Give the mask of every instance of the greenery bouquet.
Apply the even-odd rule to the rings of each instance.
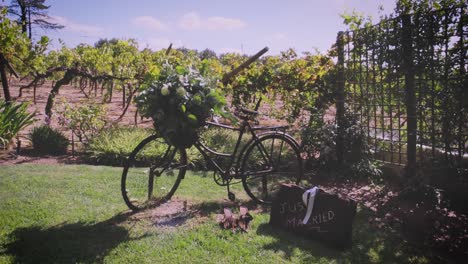
[[[155,129],[169,144],[179,147],[189,148],[195,142],[198,137],[200,128],[204,126],[205,120],[213,114],[218,114],[222,116],[228,116],[229,114],[225,109],[226,101],[220,90],[216,88],[217,80],[215,79],[202,76],[198,70],[193,67],[175,66],[165,63],[158,74],[151,75],[140,88],[140,93],[135,99],[140,114],[144,117],[153,118]]]

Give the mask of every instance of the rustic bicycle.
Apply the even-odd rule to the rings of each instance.
[[[229,125],[211,121],[206,121],[206,128],[217,127],[215,128],[234,131],[238,134],[236,143],[232,153],[221,153],[207,146],[204,142],[202,133],[193,146],[202,156],[208,168],[214,172],[214,180],[218,185],[227,187],[229,199],[234,200],[235,196],[230,189],[230,185],[237,183],[242,183],[244,190],[256,203],[270,204],[282,183],[294,183],[299,184],[303,175],[303,164],[297,141],[286,132],[289,126],[259,126],[257,120],[259,104],[259,99],[254,110],[240,108],[236,114],[239,120],[238,125]],[[192,169],[187,156],[187,149],[169,145],[160,135],[154,134],[141,141],[127,159],[121,178],[121,191],[126,204],[131,209],[135,211],[148,207],[156,206],[168,200],[173,196],[186,174],[187,170]]]

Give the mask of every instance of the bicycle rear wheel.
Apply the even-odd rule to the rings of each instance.
[[[258,141],[252,144],[247,150],[243,159],[241,170],[243,175],[242,180],[243,186],[248,195],[255,201],[259,203],[271,204],[281,184],[286,183],[292,183],[299,184],[303,175],[303,165],[299,150],[295,141],[282,133],[272,133],[261,137]]]
[[[185,149],[180,149],[167,145],[164,140],[156,135],[152,135],[142,141],[133,151],[130,155],[126,163],[122,174],[121,183],[121,191],[125,202],[131,210],[136,211],[147,207],[156,206],[168,200],[173,196],[185,174],[187,166],[187,158]]]

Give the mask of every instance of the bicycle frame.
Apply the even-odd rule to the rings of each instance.
[[[247,119],[243,119],[241,125],[238,127],[207,121],[206,125],[236,131],[239,133],[234,150],[231,154],[218,152],[208,147],[199,140],[197,140],[194,146],[202,155],[207,163],[208,163],[213,167],[215,171],[219,173],[224,180],[229,181],[234,178],[238,178],[243,175],[239,175],[240,163],[244,153],[249,146],[259,141],[261,136],[265,134],[263,133],[258,134],[254,132],[264,130],[270,132],[277,132],[282,129],[281,133],[285,134],[284,132],[289,126],[261,126],[255,127],[250,124]],[[214,159],[209,156],[209,153],[219,157],[229,158],[228,164],[224,170]],[[240,149],[242,139],[245,133],[251,134],[251,139]],[[266,150],[262,148],[262,152],[265,153],[264,158],[271,161],[267,154]],[[259,174],[269,172],[267,169],[266,171],[256,172]],[[232,170],[235,174],[231,174]]]

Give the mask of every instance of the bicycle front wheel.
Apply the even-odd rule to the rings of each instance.
[[[149,207],[156,206],[168,200],[173,196],[185,174],[187,166],[187,158],[185,149],[180,149],[167,145],[164,140],[156,135],[152,135],[143,140],[133,151],[130,155],[126,163],[122,174],[121,183],[121,191],[125,202],[130,209],[134,211]]]
[[[243,175],[242,180],[243,186],[248,195],[255,201],[259,203],[271,204],[282,183],[292,183],[299,184],[303,175],[303,165],[299,150],[295,141],[284,134],[272,133],[261,137],[258,141],[252,144],[247,150],[243,159],[241,170]]]

